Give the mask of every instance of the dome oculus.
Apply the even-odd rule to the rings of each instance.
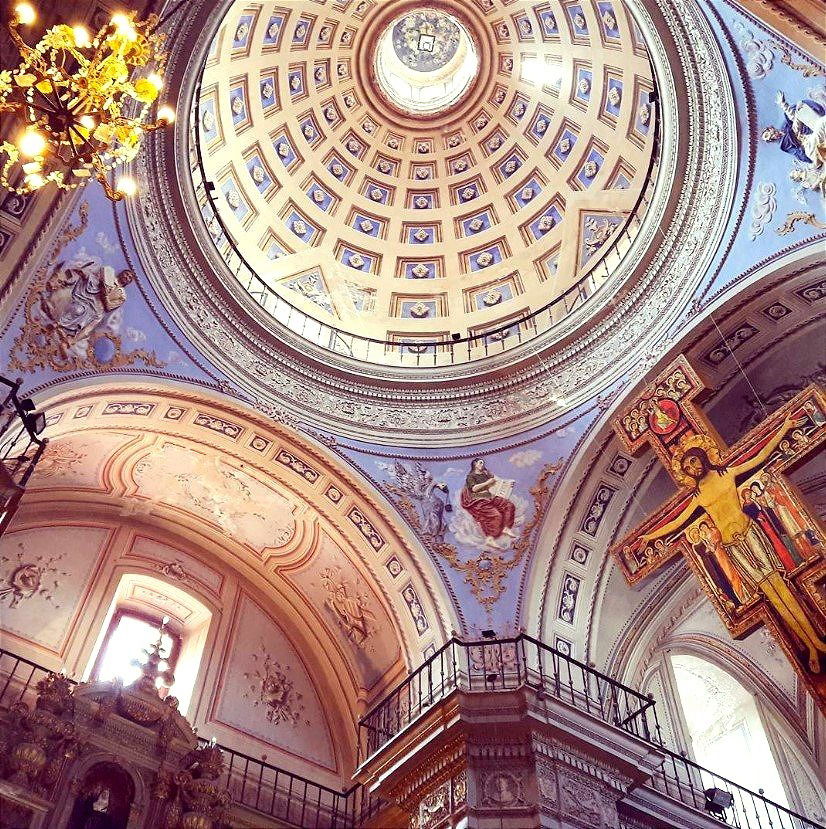
[[[374,67],[379,89],[391,104],[405,112],[418,115],[431,115],[448,108],[462,98],[477,76],[479,65],[478,50],[467,29],[457,18],[446,12],[428,8],[402,15],[390,23],[376,41]]]

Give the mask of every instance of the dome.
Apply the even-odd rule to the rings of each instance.
[[[196,194],[209,233],[228,266],[224,279],[235,280],[277,321],[321,346],[369,362],[418,365],[470,361],[541,335],[581,308],[592,295],[616,290],[614,275],[640,226],[656,172],[653,69],[640,31],[621,0],[582,4],[512,2],[505,9],[483,0],[473,3],[450,0],[433,7],[400,2],[299,2],[287,6],[231,4],[206,55],[191,114],[191,165]]]

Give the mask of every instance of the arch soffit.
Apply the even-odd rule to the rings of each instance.
[[[613,415],[642,388],[642,382],[625,390],[607,408],[589,441],[571,461],[558,491],[563,502],[549,512],[536,549],[548,551],[544,558],[535,557],[525,580],[527,602],[521,613],[526,629],[552,643],[557,635],[568,640],[612,675],[623,676],[626,660],[618,655],[627,651],[625,639],[631,630],[646,623],[650,613],[661,606],[687,575],[683,563],[671,564],[641,588],[638,602],[613,643],[605,643],[596,655],[601,610],[613,566],[606,550],[638,517],[633,514],[639,499],[654,483],[662,468],[652,453],[644,453],[636,460],[624,456],[610,426]],[[726,337],[748,329],[749,337],[736,352],[739,363],[746,369],[751,363],[770,361],[790,336],[803,336],[824,318],[816,303],[805,300],[803,291],[822,280],[826,269],[810,252],[766,269],[734,296],[695,319],[689,332],[670,347],[663,359],[647,367],[644,374],[647,379],[679,353],[685,353],[699,366],[709,385],[708,404],[724,398],[741,375],[736,363],[731,358],[714,367],[707,358],[712,348],[719,347],[722,331]],[[572,574],[581,582],[574,625],[564,624],[556,617],[565,574]],[[593,536],[581,531],[603,484],[612,490],[612,498],[600,516],[597,534]],[[588,550],[586,562],[580,564],[573,556],[576,544]],[[782,306],[788,310],[781,319],[773,319],[768,309]],[[626,459],[619,468],[614,462],[618,456]],[[654,602],[654,609],[645,609],[649,600]]]
[[[30,525],[40,518],[75,515],[78,511],[133,525],[131,533],[165,534],[174,546],[219,558],[244,574],[272,602],[282,603],[288,620],[314,614],[319,624],[306,626],[312,640],[336,623],[321,617],[308,598],[307,582],[292,577],[307,571],[324,546],[334,546],[327,556],[344,555],[352,572],[367,585],[389,617],[400,656],[395,675],[420,662],[427,648],[440,646],[455,625],[437,574],[429,573],[428,559],[385,505],[377,500],[356,474],[304,437],[241,406],[201,392],[172,390],[159,384],[111,382],[56,392],[38,404],[48,412],[52,460],[46,455],[17,517],[17,526]],[[263,544],[257,550],[230,525],[220,526],[221,515],[194,509],[181,498],[170,504],[161,497],[147,496],[146,488],[163,464],[187,459],[186,453],[203,455],[191,469],[193,480],[206,470],[231,479],[243,496],[244,485],[256,487],[255,494],[272,492],[273,505],[280,508],[281,543]],[[56,479],[64,467],[77,468],[83,460],[58,447],[94,437],[107,436],[109,448],[98,460],[97,483]],[[238,496],[238,506],[245,510],[256,509],[249,497]],[[233,500],[225,493],[222,513],[232,512]],[[202,492],[205,503],[214,493]]]

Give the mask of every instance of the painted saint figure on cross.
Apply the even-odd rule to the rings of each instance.
[[[682,552],[733,635],[740,639],[764,623],[778,640],[822,709],[826,704],[826,532],[783,473],[815,451],[826,439],[826,395],[821,388],[809,386],[728,450],[693,400],[706,388],[687,361],[681,356],[645,389],[633,405],[614,421],[614,428],[629,451],[635,452],[650,442],[680,489],[673,498],[612,550],[630,584],[636,583]]]

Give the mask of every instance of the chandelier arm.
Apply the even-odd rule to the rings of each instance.
[[[36,55],[36,50],[26,44],[18,30],[18,23],[16,18],[12,18],[9,22],[7,27],[11,38],[20,53],[21,57],[26,57]]]

